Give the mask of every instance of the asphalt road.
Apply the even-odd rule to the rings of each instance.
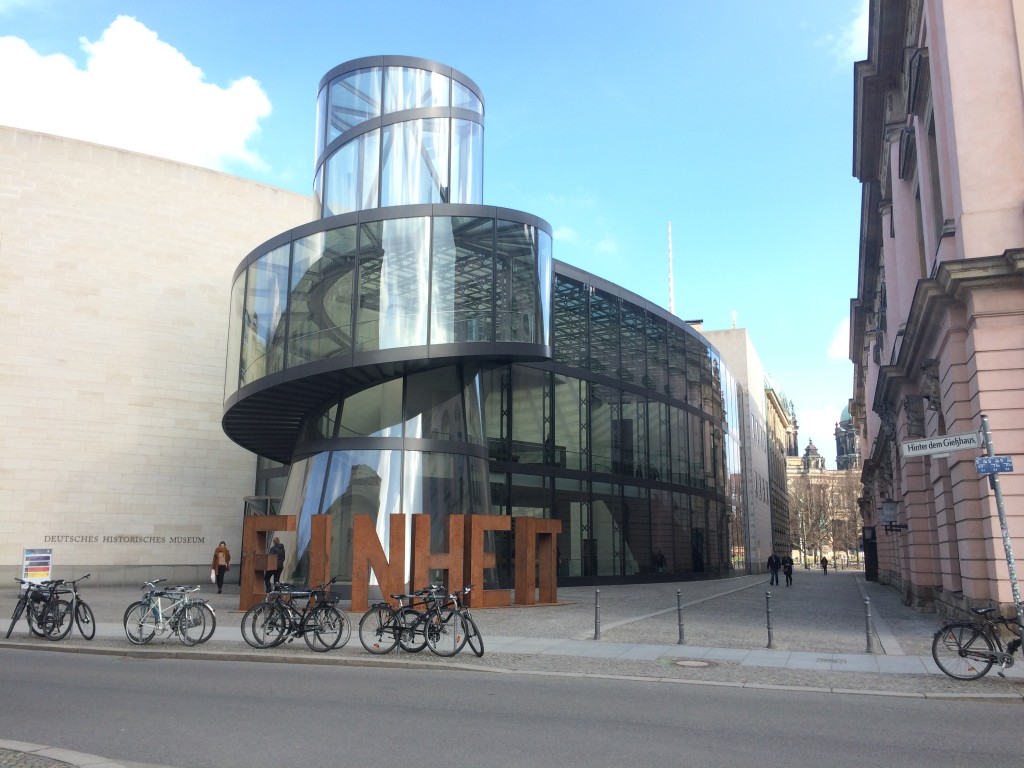
[[[969,751],[972,761],[992,766],[1021,766],[1019,731],[1024,712],[1020,704],[912,699],[662,684],[626,679],[594,679],[440,669],[427,671],[233,662],[204,662],[22,652],[0,649],[0,686],[6,702],[0,711],[0,737],[45,744],[104,756],[118,761],[190,768],[251,768],[255,766],[372,766],[392,763],[512,766],[745,766],[764,764],[855,766],[874,764],[929,767],[960,762]]]

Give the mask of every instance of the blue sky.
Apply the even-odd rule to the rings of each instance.
[[[486,95],[484,203],[526,211],[549,221],[555,233],[554,257],[601,276],[667,308],[667,224],[673,223],[675,314],[718,328],[746,327],[770,376],[797,407],[801,450],[811,438],[834,467],[833,427],[853,391],[846,332],[850,298],[856,294],[860,187],[852,175],[853,62],[866,56],[866,0],[621,0],[521,0],[517,3],[477,2],[227,1],[0,0],[0,124],[66,135],[195,163],[305,193],[311,191],[316,87],[324,72],[349,59],[378,54],[412,55],[444,62],[472,77]]]

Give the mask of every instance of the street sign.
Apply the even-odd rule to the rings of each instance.
[[[946,435],[918,440],[905,441],[901,443],[901,456],[909,457],[949,453],[955,451],[974,449],[981,449],[983,445],[979,434],[974,432],[951,435]]]
[[[989,456],[975,459],[976,470],[978,474],[987,474],[1003,472],[1013,472],[1012,456]]]

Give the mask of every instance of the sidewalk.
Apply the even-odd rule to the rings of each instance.
[[[994,698],[1024,701],[1024,664],[1008,669],[1004,680],[993,670],[981,681],[966,682],[950,679],[936,668],[930,656],[931,638],[940,625],[937,615],[917,613],[903,606],[897,590],[865,581],[861,571],[796,571],[793,586],[769,586],[766,574],[708,581],[559,589],[559,605],[475,610],[474,616],[486,643],[485,657],[477,658],[467,650],[453,659],[396,651],[384,656],[372,656],[363,649],[356,634],[359,615],[350,614],[354,632],[345,647],[323,654],[310,651],[301,641],[266,650],[252,649],[241,638],[237,586],[226,586],[223,594],[202,590],[217,612],[218,626],[211,641],[189,649],[172,637],[136,647],[126,640],[120,620],[126,607],[142,595],[139,589],[126,587],[82,588],[82,594],[97,615],[97,638],[87,643],[74,631],[68,639],[56,643],[31,637],[23,620],[0,648],[190,659],[428,668],[497,673],[616,677],[653,682],[810,690],[834,693],[939,698]],[[7,615],[18,593],[12,589],[0,590],[0,615]],[[6,742],[0,741],[0,766],[55,766],[55,762],[4,762]],[[873,653],[867,653],[866,599],[870,600]],[[773,648],[768,648],[767,608],[770,591]],[[682,606],[684,644],[679,644],[679,602]],[[26,758],[44,759],[43,755],[21,751]],[[594,640],[599,615],[600,639]]]

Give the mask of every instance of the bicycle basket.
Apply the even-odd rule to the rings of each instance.
[[[313,598],[317,604],[326,603],[334,603],[338,602],[340,598],[336,595],[329,591],[323,590],[315,590],[311,593]]]

